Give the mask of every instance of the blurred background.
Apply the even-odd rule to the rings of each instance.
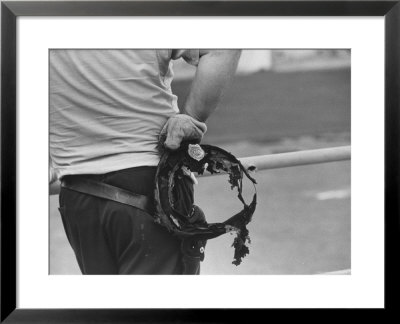
[[[269,154],[350,145],[351,52],[344,49],[309,50],[244,50],[234,80],[229,86],[218,108],[207,122],[208,130],[203,143],[219,146],[239,157]],[[201,274],[318,274],[328,272],[340,274],[351,274],[350,160],[312,165],[259,171],[254,175],[257,180],[258,204],[252,221],[248,227],[251,239],[250,252],[239,266],[232,265],[234,236],[228,234],[207,242],[205,259],[202,263]],[[203,209],[209,222],[223,221],[244,208],[227,182],[227,176],[199,178],[199,184],[195,189],[195,203]],[[58,211],[58,196],[50,196],[50,274],[80,274],[75,258],[66,238]],[[178,97],[179,106],[183,106],[196,69],[181,60],[174,62],[175,79],[172,85],[173,91]],[[251,199],[252,189],[249,184],[247,202]]]

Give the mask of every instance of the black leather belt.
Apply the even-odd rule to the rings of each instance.
[[[82,193],[128,205],[142,210],[148,213],[152,213],[153,208],[153,201],[150,197],[134,193],[127,190],[110,185],[105,183],[80,176],[64,176],[61,181],[61,187],[76,191]]]

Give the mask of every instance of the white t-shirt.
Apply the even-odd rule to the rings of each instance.
[[[179,112],[177,98],[171,91],[171,83],[173,75],[171,61],[182,57],[190,64],[197,65],[199,60],[199,50],[147,50],[124,49],[55,49],[49,51],[50,71],[50,164],[58,178],[68,174],[100,174],[137,166],[156,166],[159,161],[157,146],[159,133],[169,117]]]

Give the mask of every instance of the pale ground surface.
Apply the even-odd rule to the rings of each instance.
[[[310,274],[347,269],[351,268],[350,259],[350,161],[330,163],[256,172],[258,198],[257,209],[249,226],[251,240],[250,253],[239,266],[232,265],[233,253],[231,246],[234,236],[228,234],[207,242],[206,257],[202,265],[202,274]],[[222,221],[239,211],[242,207],[235,193],[231,191],[226,176],[201,178],[195,192],[195,202],[202,207],[210,222]],[[66,239],[57,209],[59,196],[52,196],[50,200],[50,268],[52,274],[80,274],[72,251]],[[305,149],[349,145],[348,141],[345,138],[333,141],[321,140],[305,137],[295,140],[287,139],[273,145],[254,144],[243,142],[232,144],[224,144],[222,147],[240,157],[262,154],[268,154],[274,151],[284,151],[296,149]],[[248,201],[252,193],[248,185],[249,190]]]

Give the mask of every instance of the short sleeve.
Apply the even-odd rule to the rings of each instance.
[[[171,58],[172,60],[176,60],[180,58],[182,58],[188,63],[192,65],[197,66],[199,62],[200,53],[200,49],[174,49],[171,54]]]

